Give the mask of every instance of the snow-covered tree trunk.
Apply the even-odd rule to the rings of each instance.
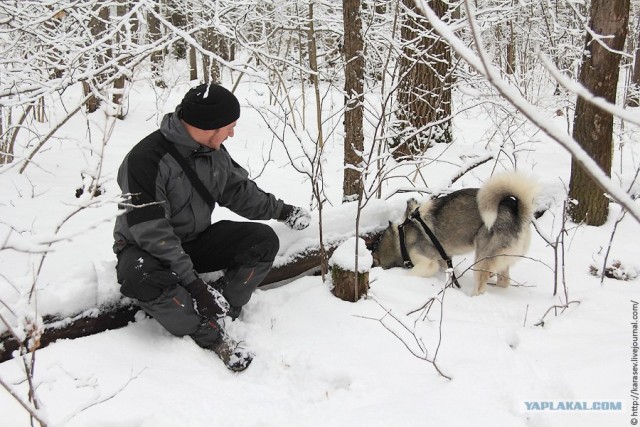
[[[408,127],[412,130],[407,137],[403,137],[394,153],[395,158],[423,153],[432,142],[450,143],[452,138],[449,118],[451,117],[451,54],[449,45],[435,33],[429,23],[423,16],[413,0],[403,0],[405,11],[401,32],[401,38],[403,45],[403,53],[399,65],[398,117],[402,127]],[[441,0],[432,0],[430,5],[440,18],[446,17],[449,10],[448,3]]]
[[[203,83],[218,83],[220,80],[220,68],[218,62],[214,60],[208,55],[202,55],[203,79]],[[217,53],[218,36],[214,28],[207,28],[203,30],[201,35],[202,39],[201,43],[204,49]]]
[[[13,160],[13,147],[11,143],[11,133],[9,130],[11,123],[11,107],[6,107],[2,106],[0,109],[0,165],[11,163]]]
[[[167,87],[162,77],[163,60],[164,56],[162,50],[156,49],[150,54],[150,62],[152,73],[155,83],[159,87]],[[150,42],[152,43],[158,40],[162,37],[162,32],[159,20],[153,12],[150,11],[146,13],[147,19],[147,35]],[[161,8],[157,5],[152,7],[154,12],[159,13]]]
[[[120,301],[110,303],[104,306],[92,307],[88,310],[84,310],[76,315],[63,318],[53,315],[43,315],[43,330],[30,331],[38,333],[37,342],[38,348],[42,348],[59,339],[71,339],[90,335],[112,329],[121,328],[132,322],[139,308],[133,301],[123,297]],[[293,257],[293,261],[281,266],[272,268],[259,287],[295,278],[312,270],[320,268],[324,258],[332,255],[338,246],[336,242],[328,242],[326,248],[320,249],[307,249]],[[10,359],[14,357],[14,351],[25,353],[32,351],[37,347],[28,348],[27,343],[35,337],[27,333],[26,339],[20,339],[14,334],[8,331],[0,334],[0,363]],[[367,273],[372,263],[371,256],[369,250],[380,237],[382,230],[361,236],[357,268],[361,274]],[[344,270],[351,270],[352,286],[345,285],[345,300],[354,301],[354,295],[355,289],[353,284],[355,265],[353,256],[355,249],[353,244],[348,245],[344,247],[343,253],[338,255],[339,262],[335,264],[342,266]],[[368,276],[359,278],[358,286],[359,297],[366,293],[368,288]]]
[[[363,296],[367,295],[369,287],[369,272],[357,272],[335,266],[331,270],[333,286],[332,293],[337,297],[345,301],[356,302]]]
[[[361,9],[361,0],[343,0],[344,31],[345,77],[345,102],[344,125],[345,138],[344,143],[344,157],[343,200],[348,201],[359,195],[362,187],[361,172],[357,169],[362,162],[361,154],[364,148],[363,121],[363,91],[364,69],[364,44],[362,36]]]
[[[516,42],[513,25],[513,20],[510,20],[508,24],[509,32],[509,38],[507,46],[506,55],[506,65],[505,72],[508,74],[514,74],[516,70]]]
[[[168,2],[170,17],[170,21],[173,26],[179,29],[185,29],[187,26],[187,18],[186,16],[187,10],[184,9],[184,4],[175,0],[169,0]],[[172,51],[176,58],[181,59],[185,59],[187,55],[187,42],[183,39],[178,39],[172,46]]]
[[[197,55],[197,53],[196,49],[192,46],[190,46],[189,51],[188,57],[189,61],[189,78],[191,81],[199,79],[198,78]]]
[[[634,55],[631,79],[630,85],[633,90],[631,94],[628,99],[628,105],[634,107],[640,107],[640,10],[636,17],[635,40],[635,47],[633,55]]]
[[[373,261],[371,253],[367,250],[366,243],[362,238],[356,237],[351,237],[339,245],[333,253],[329,262],[331,266],[331,275],[333,287],[332,292],[335,296],[345,301],[356,302],[361,298],[368,294],[369,286],[369,271]]]
[[[630,0],[593,0],[591,4],[590,31],[586,39],[586,46],[580,72],[579,81],[595,96],[603,98],[611,103],[615,103],[619,72],[620,56],[626,38],[629,15]],[[613,115],[604,111],[581,97],[578,97],[574,118],[573,137],[596,162],[606,174],[610,175],[612,159]],[[584,222],[590,225],[601,225],[607,220],[609,199],[574,158],[572,161],[569,197],[578,201],[571,209],[572,220],[576,222]]]
[[[202,47],[206,50],[217,55],[226,61],[230,61],[229,44],[226,38],[214,27],[207,27],[202,32]],[[203,69],[203,78],[205,83],[213,82],[215,83],[219,83],[221,78],[221,63],[207,55],[203,55],[202,61]]]
[[[92,44],[94,40],[99,40],[106,31],[106,27],[110,17],[110,10],[108,6],[99,2],[89,23],[89,29],[92,40],[87,41]],[[89,79],[82,82],[84,94],[87,95],[91,94],[98,85],[104,80],[104,76],[100,74],[96,74]],[[85,103],[86,110],[90,113],[97,111],[100,105],[100,99],[94,92]],[[92,68],[99,69],[108,61],[107,55],[113,54],[110,49],[105,52],[100,52],[91,60],[96,61]]]
[[[115,108],[117,109],[116,116],[119,119],[124,119],[127,113],[125,95],[125,87],[127,83],[127,77],[123,73],[113,81],[113,96],[112,100]],[[122,19],[130,6],[125,0],[119,0],[115,9],[116,11],[116,19]],[[121,46],[126,44],[127,41],[125,37],[125,28],[122,28],[117,34],[115,48],[117,49]],[[125,62],[121,59],[117,61],[120,68],[125,67]],[[131,38],[131,32],[127,35]]]

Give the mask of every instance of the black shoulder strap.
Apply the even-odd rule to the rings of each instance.
[[[211,210],[213,210],[215,203],[213,197],[184,157],[180,154],[174,144],[168,141],[164,137],[159,141],[169,154],[171,154],[180,165],[194,187],[206,202]]]
[[[399,244],[400,244],[401,255],[403,259],[403,264],[405,268],[413,268],[414,266],[411,260],[406,246],[405,237],[405,233],[404,228],[409,221],[410,223],[410,218],[407,218],[404,223],[398,225]]]

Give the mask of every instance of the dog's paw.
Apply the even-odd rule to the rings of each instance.
[[[510,278],[507,276],[502,275],[498,275],[496,283],[497,286],[503,288],[509,287],[510,283]]]
[[[473,296],[478,296],[484,294],[484,293],[486,289],[486,283],[484,283],[484,284],[476,286],[472,295]]]

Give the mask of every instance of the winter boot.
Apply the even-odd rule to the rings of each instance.
[[[241,342],[239,343],[232,339],[226,334],[226,333],[222,332],[219,340],[209,348],[218,355],[228,369],[235,372],[239,372],[245,370],[253,360],[253,354],[243,347]]]

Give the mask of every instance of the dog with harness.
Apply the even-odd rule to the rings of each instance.
[[[421,204],[415,199],[408,199],[404,222],[397,224],[390,223],[373,250],[374,267],[379,266],[385,269],[396,267],[410,268],[412,274],[424,277],[432,276],[445,266],[453,270],[451,257],[475,251],[474,274],[474,294],[479,295],[485,291],[488,279],[493,274],[497,274],[497,286],[506,287],[510,284],[509,267],[527,252],[531,236],[531,225],[535,212],[535,198],[538,194],[537,182],[516,171],[493,175],[481,188],[469,188],[456,191]],[[460,287],[454,274],[453,283]]]

